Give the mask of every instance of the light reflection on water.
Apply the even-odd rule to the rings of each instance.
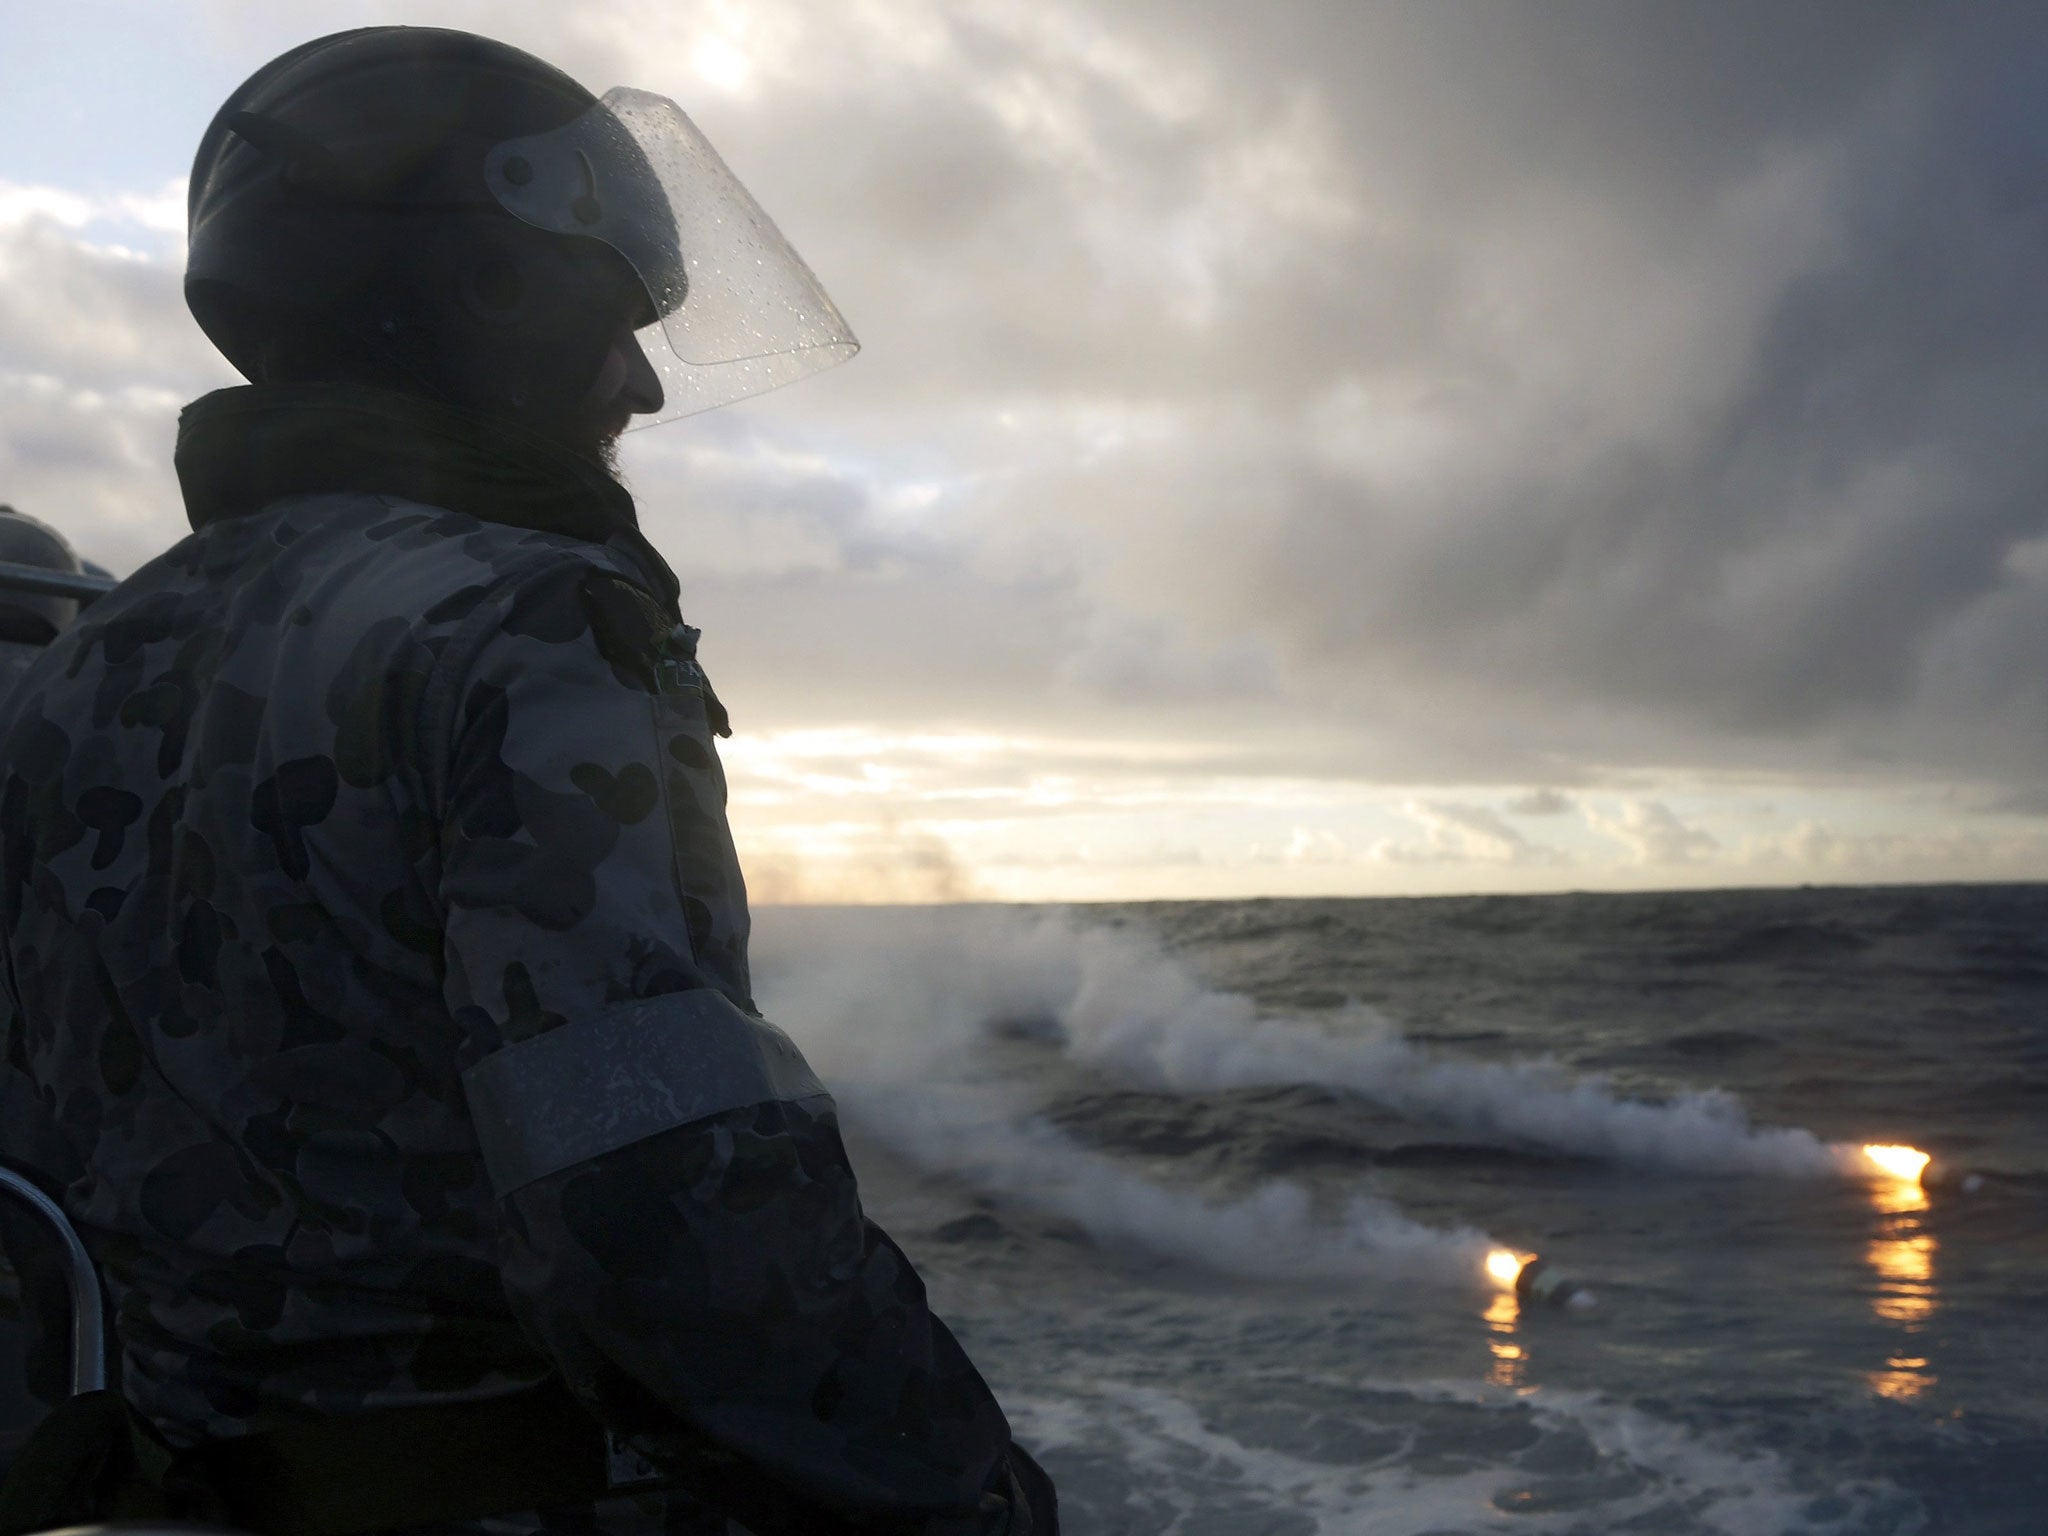
[[[1491,1385],[1514,1388],[1521,1386],[1527,1362],[1527,1353],[1514,1339],[1519,1321],[1520,1305],[1517,1295],[1511,1290],[1501,1290],[1494,1295],[1484,1315],[1489,1331],[1488,1345],[1493,1358],[1487,1379]]]
[[[1923,1217],[1929,1200],[1917,1182],[1886,1181],[1873,1188],[1880,1223],[1865,1255],[1878,1281],[1871,1298],[1874,1315],[1910,1336],[1921,1332],[1938,1305],[1938,1291],[1935,1279],[1936,1238],[1925,1228]],[[1902,1402],[1919,1396],[1935,1383],[1927,1358],[1909,1338],[1886,1361],[1886,1369],[1867,1374],[1870,1389],[1881,1396]]]

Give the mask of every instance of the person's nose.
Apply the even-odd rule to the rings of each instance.
[[[629,329],[623,329],[613,345],[622,352],[627,374],[619,396],[635,415],[659,412],[666,400],[659,375],[647,356],[636,333]]]

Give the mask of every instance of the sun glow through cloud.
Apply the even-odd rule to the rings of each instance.
[[[728,39],[710,35],[698,43],[691,52],[691,63],[697,74],[706,82],[723,91],[737,93],[745,89],[753,75],[753,65],[748,56]]]

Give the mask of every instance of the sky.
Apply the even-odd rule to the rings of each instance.
[[[200,133],[227,92],[271,56],[320,33],[387,21],[478,30],[543,55],[597,90],[626,83],[676,98],[811,264],[864,344],[855,362],[761,398],[627,436],[622,464],[733,720],[731,818],[757,901],[931,901],[1414,894],[2048,878],[2048,115],[2048,8],[2026,4],[1515,0],[1096,0],[625,0],[260,4],[231,0],[0,0],[0,499],[62,527],[84,555],[122,574],[186,532],[169,460],[180,406],[238,379],[191,322],[180,299],[184,178]]]

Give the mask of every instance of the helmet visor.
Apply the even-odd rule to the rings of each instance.
[[[542,230],[600,240],[625,259],[641,279],[655,312],[637,338],[663,381],[664,408],[634,421],[639,427],[703,411],[775,388],[851,358],[860,345],[816,278],[682,110],[665,97],[621,86],[559,130],[500,142],[487,153],[484,176],[494,197],[509,213]]]

